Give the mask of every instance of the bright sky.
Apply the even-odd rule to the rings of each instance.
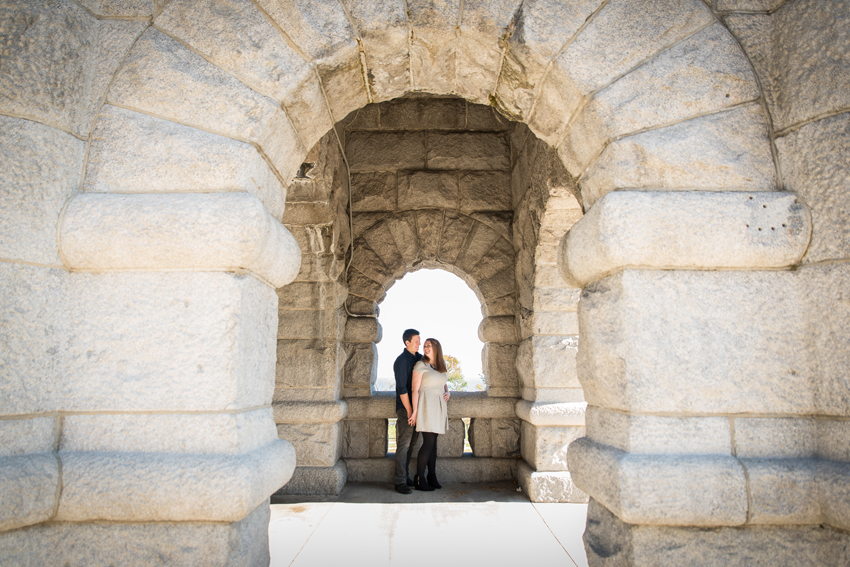
[[[393,362],[404,348],[402,333],[408,328],[414,328],[420,331],[423,345],[426,338],[432,337],[439,340],[446,355],[453,355],[459,360],[470,391],[478,384],[484,384],[476,378],[481,374],[481,352],[484,344],[478,339],[478,327],[482,321],[481,306],[474,293],[460,278],[446,271],[426,269],[407,274],[390,288],[385,299],[380,305],[379,323],[382,327],[383,337],[378,346],[377,390],[394,390]]]

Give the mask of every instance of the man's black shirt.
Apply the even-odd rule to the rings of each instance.
[[[412,371],[415,365],[422,357],[422,353],[411,354],[406,348],[396,359],[393,366],[396,386],[396,411],[404,407],[400,396],[407,393],[409,397],[412,389]]]

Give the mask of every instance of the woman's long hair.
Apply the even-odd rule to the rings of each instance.
[[[428,356],[423,356],[422,360],[432,365],[438,372],[443,373],[447,372],[447,368],[444,357],[442,348],[440,343],[437,339],[431,338],[427,338],[425,342],[430,342],[432,346],[432,350],[435,360],[436,361],[430,361]]]

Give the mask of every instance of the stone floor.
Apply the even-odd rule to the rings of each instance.
[[[271,567],[304,567],[337,565],[348,567],[417,566],[440,567],[485,565],[489,567],[529,565],[546,565],[570,567],[587,565],[581,537],[585,527],[586,504],[534,504],[511,482],[482,484],[447,483],[442,490],[429,493],[415,491],[410,495],[397,494],[389,484],[349,483],[338,497],[272,497],[270,532]]]

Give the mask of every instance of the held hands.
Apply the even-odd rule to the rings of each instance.
[[[417,417],[416,413],[415,413],[408,415],[408,423],[411,427],[416,425],[416,417]]]

